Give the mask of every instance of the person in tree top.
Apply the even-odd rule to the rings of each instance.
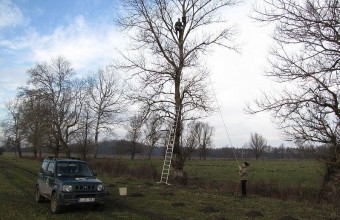
[[[247,166],[248,168],[249,164],[250,163],[244,162],[239,166],[239,172],[241,183],[242,194],[240,195],[243,197],[247,196],[247,190],[246,186],[248,174]]]
[[[178,33],[180,33],[183,29],[183,25],[181,21],[180,22],[180,18],[178,18],[178,20],[175,24],[176,37],[177,35],[178,37]]]

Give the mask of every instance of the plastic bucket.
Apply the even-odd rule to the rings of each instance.
[[[122,196],[126,196],[127,194],[127,187],[120,187],[119,190],[119,195]]]

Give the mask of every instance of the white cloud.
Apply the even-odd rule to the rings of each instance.
[[[113,27],[90,27],[82,16],[78,16],[67,26],[58,26],[51,35],[38,36],[33,34],[29,42],[29,46],[32,54],[32,58],[36,61],[48,60],[52,57],[55,57],[61,55],[70,60],[75,69],[84,69],[88,67],[95,66],[97,68],[108,64],[113,55],[114,41],[120,37],[114,32]]]
[[[23,23],[24,21],[24,17],[21,11],[16,5],[11,2],[11,0],[0,0],[0,29],[2,29],[8,27],[14,27]]]
[[[113,26],[106,25],[93,27],[94,26],[89,26],[83,16],[78,15],[66,26],[58,26],[50,35],[42,35],[32,28],[27,30],[25,35],[13,40],[6,40],[0,41],[0,45],[1,45],[11,50],[24,50],[28,51],[29,59],[32,63],[43,61],[47,61],[54,57],[62,56],[69,60],[74,68],[79,70],[88,71],[88,67],[95,69],[108,65],[114,54],[114,44],[118,44],[123,38],[115,31]]]

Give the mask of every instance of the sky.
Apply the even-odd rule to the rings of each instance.
[[[5,103],[14,98],[19,86],[24,86],[27,79],[26,71],[34,66],[37,62],[48,61],[57,56],[62,56],[71,62],[73,68],[79,74],[93,72],[108,65],[115,57],[115,48],[121,46],[125,36],[117,30],[113,21],[115,13],[115,1],[105,0],[59,0],[55,1],[37,0],[0,0],[0,120],[5,119],[6,115]],[[236,24],[239,34],[236,40],[243,44],[239,53],[225,49],[219,48],[205,57],[211,73],[211,88],[221,109],[205,120],[215,127],[214,140],[214,147],[230,146],[241,147],[250,140],[250,133],[258,133],[267,139],[269,146],[278,146],[283,142],[268,113],[263,113],[256,115],[247,115],[244,110],[247,104],[251,104],[255,98],[259,97],[263,91],[269,91],[276,87],[273,83],[263,75],[268,65],[267,58],[268,51],[273,44],[272,37],[273,27],[256,23],[248,17],[254,3],[261,2],[261,0],[246,0],[241,4],[225,11],[225,16],[229,19],[231,24]],[[121,139],[126,135],[121,132],[120,133]]]

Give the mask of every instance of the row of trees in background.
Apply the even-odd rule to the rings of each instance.
[[[196,159],[202,160],[211,159],[231,159],[246,160],[259,158],[264,159],[315,159],[314,151],[312,148],[284,146],[282,143],[279,147],[266,146],[260,154],[254,149],[246,145],[241,148],[224,147],[218,148],[207,147],[207,148],[198,147],[190,149],[191,154],[188,154],[187,160]],[[133,158],[137,157],[140,159],[160,159],[164,157],[166,147],[148,145],[144,143],[134,143],[130,141],[122,139],[123,140],[108,140],[99,142],[98,149],[98,157],[102,158],[119,157],[128,157]],[[82,146],[78,144],[70,144],[69,147],[74,156],[82,155],[83,151]],[[0,149],[0,156],[4,152],[12,152],[16,150],[8,146],[2,146]],[[31,155],[33,151],[33,147],[26,147],[21,150],[26,155]],[[39,148],[44,156],[49,154],[50,150],[47,146]],[[93,155],[94,150],[93,146],[88,149],[88,154]],[[327,151],[327,147],[321,147],[318,151]],[[160,140],[164,142],[168,140]]]
[[[21,158],[21,148],[23,143],[32,147],[35,158],[39,152],[41,147],[48,146],[53,153],[57,156],[62,152],[67,156],[71,156],[70,143],[76,143],[82,146],[84,157],[90,145],[94,147],[94,157],[97,157],[98,142],[100,133],[106,131],[111,131],[114,126],[122,120],[121,114],[125,109],[125,100],[122,93],[123,85],[112,69],[108,67],[100,70],[96,73],[85,78],[76,78],[70,62],[60,57],[52,59],[50,63],[45,62],[39,63],[27,71],[29,78],[26,87],[19,88],[19,93],[15,99],[6,104],[9,114],[8,120],[2,122],[2,126],[4,133],[4,142],[15,149]]]

